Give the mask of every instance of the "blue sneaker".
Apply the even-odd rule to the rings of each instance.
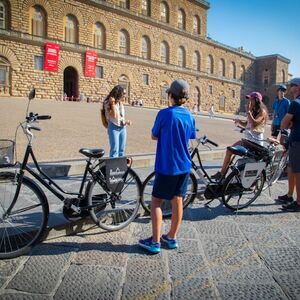
[[[153,242],[152,237],[142,240],[139,240],[138,244],[143,248],[154,254],[156,254],[160,252],[161,251],[160,244],[161,243],[157,243]]]
[[[174,249],[178,248],[178,244],[176,239],[172,239],[167,236],[167,234],[161,236],[161,241],[165,243],[168,247],[170,249]]]

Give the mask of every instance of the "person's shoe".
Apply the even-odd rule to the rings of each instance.
[[[291,212],[300,212],[300,204],[296,201],[292,202],[291,204],[287,205],[283,205],[282,208],[283,210]]]
[[[210,178],[216,181],[220,181],[221,180],[223,176],[219,170],[218,172],[211,176]]]
[[[278,196],[277,201],[279,203],[285,205],[287,205],[293,202],[294,200],[292,196],[289,196],[286,194],[282,196]]]
[[[160,243],[153,242],[152,237],[142,240],[139,240],[138,245],[139,243],[139,246],[145,249],[154,254],[156,254],[160,252],[161,251],[160,244]]]
[[[166,244],[169,249],[174,249],[178,248],[178,244],[176,239],[172,239],[167,236],[167,234],[161,236],[161,241]]]

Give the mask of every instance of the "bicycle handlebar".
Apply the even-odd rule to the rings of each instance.
[[[49,115],[39,115],[36,113],[30,112],[28,116],[26,118],[27,122],[33,122],[37,120],[44,120],[51,119],[51,116]]]

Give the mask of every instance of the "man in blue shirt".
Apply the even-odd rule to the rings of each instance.
[[[139,241],[139,245],[152,253],[160,253],[160,241],[166,244],[168,248],[173,249],[178,247],[176,236],[182,220],[183,210],[183,198],[186,192],[191,165],[191,158],[188,147],[189,139],[196,139],[195,120],[189,111],[182,106],[188,98],[189,86],[186,81],[180,79],[172,82],[171,87],[167,90],[169,102],[172,105],[167,108],[160,110],[157,115],[152,131],[152,139],[157,141],[155,168],[156,175],[152,193],[151,211],[152,227],[152,237]],[[163,199],[166,201],[171,201],[172,207],[172,216],[170,229],[168,233],[161,236],[162,214],[161,206]]]
[[[288,194],[282,196],[277,197],[283,204],[283,209],[287,211],[300,211],[300,149],[300,78],[293,78],[289,83],[290,90],[294,97],[294,99],[291,103],[288,112],[283,119],[281,125],[281,129],[291,128],[291,132],[289,138],[289,155],[288,178]],[[293,201],[293,193],[296,186],[297,201]]]
[[[290,103],[288,99],[284,97],[286,91],[286,87],[283,83],[278,87],[277,92],[277,98],[274,99],[273,106],[274,115],[272,125],[272,137],[277,138],[278,135],[280,131],[280,128],[281,122],[284,117],[288,111]]]

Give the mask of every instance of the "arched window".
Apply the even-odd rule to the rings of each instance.
[[[185,30],[186,26],[186,17],[185,13],[183,9],[179,9],[178,12],[178,28],[181,29]]]
[[[234,62],[231,62],[229,70],[229,77],[233,79],[236,79],[236,67]]]
[[[282,76],[281,80],[282,78],[282,83],[285,83],[286,79],[285,78],[285,72],[283,69],[281,72],[281,78]]]
[[[213,74],[213,59],[212,55],[208,55],[207,58],[206,69],[208,74]]]
[[[106,48],[106,33],[104,25],[99,22],[96,22],[94,26],[94,36],[93,45],[95,48],[104,49]]]
[[[150,50],[151,46],[150,45],[150,40],[147,36],[143,36],[142,39],[141,50],[141,54],[142,58],[146,59],[150,59],[151,55],[151,51]]]
[[[161,62],[165,63],[169,63],[169,46],[167,42],[165,41],[164,40],[161,44],[160,48],[161,58]]]
[[[9,15],[9,9],[8,5],[6,1],[0,0],[0,29],[8,29]]]
[[[64,36],[65,34],[64,39],[66,42],[74,43],[78,43],[78,22],[75,16],[71,15],[67,15],[65,18],[64,23],[65,25]]]
[[[167,83],[166,82],[162,82],[160,86],[161,90],[161,94],[160,105],[164,105],[164,106],[168,105],[168,96],[167,92],[166,92],[169,87]]]
[[[142,5],[142,14],[147,16],[151,16],[151,1],[149,0],[142,0],[141,7]]]
[[[198,87],[195,87],[193,90],[193,100],[194,108],[194,112],[199,112],[201,109],[201,96],[200,91]]]
[[[267,69],[266,68],[263,72],[263,79],[262,77],[263,81],[264,86],[265,85],[269,85],[270,81],[270,71]]]
[[[119,49],[120,53],[126,54],[130,54],[129,35],[126,30],[121,30],[119,34]]]
[[[167,3],[163,1],[162,3],[161,1],[160,7],[160,11],[161,21],[167,23],[169,23],[169,8]]]
[[[120,7],[128,9],[130,9],[130,1],[128,0],[119,0],[119,3]]]
[[[46,35],[46,15],[42,7],[38,5],[36,5],[30,8],[30,21],[31,25],[30,32],[31,34],[36,36],[45,37]]]
[[[193,69],[197,71],[200,71],[200,55],[198,51],[195,51],[193,54]]]
[[[223,58],[222,57],[219,61],[219,68],[218,72],[219,71],[218,73],[220,77],[225,77],[225,62]]]
[[[178,49],[178,66],[183,67],[185,67],[186,63],[186,59],[185,50],[183,46],[180,46]]]
[[[0,95],[4,95],[3,94],[7,95],[9,94],[10,86],[10,71],[11,69],[9,61],[4,57],[0,56]]]
[[[201,31],[200,30],[200,19],[198,15],[195,15],[193,19],[193,33],[199,35],[200,35]]]
[[[246,66],[242,65],[240,71],[240,77],[241,81],[243,81],[244,83],[246,75],[245,67]]]

